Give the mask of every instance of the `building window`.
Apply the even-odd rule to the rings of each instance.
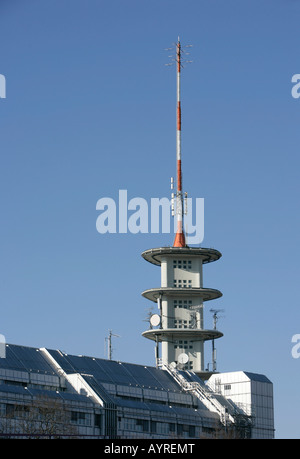
[[[190,288],[192,287],[192,283],[191,279],[174,279],[173,287],[184,288]]]
[[[180,340],[178,341],[176,341],[174,345],[174,349],[182,349],[186,350],[191,349],[189,350],[193,349],[193,346],[192,341]]]
[[[125,418],[124,421],[124,430],[134,431],[136,427],[136,420],[132,418]]]
[[[229,384],[225,385],[227,384],[224,385],[224,390],[227,391],[231,390],[231,385]]]
[[[170,431],[169,426],[169,424],[164,422],[157,422],[157,426],[156,433],[161,434],[163,434],[168,435]]]
[[[180,308],[187,309],[191,307],[192,305],[192,300],[173,300],[173,304],[174,308]]]
[[[79,412],[75,411],[71,411],[71,422],[78,425],[82,425],[87,426],[91,425],[91,414],[89,413]]]
[[[183,288],[191,288],[192,286],[192,280],[188,280],[184,279],[183,280],[179,279],[174,279],[173,284],[174,287]]]
[[[0,416],[5,416],[6,414],[6,405],[4,403],[0,403]]]
[[[189,427],[189,437],[195,437],[195,426],[191,425]]]
[[[136,422],[137,430],[140,431],[144,432],[148,432],[149,428],[149,422],[148,420],[138,419]]]
[[[176,432],[176,427],[175,423],[169,423],[169,432]]]
[[[173,260],[173,268],[177,268],[185,270],[191,270],[192,268],[192,261],[190,260]]]
[[[152,421],[151,419],[150,424],[150,429],[151,433],[156,433],[157,429],[157,423],[156,421]]]
[[[17,419],[24,418],[28,417],[30,410],[29,406],[23,405],[6,404],[6,415],[10,417],[13,417]]]
[[[189,328],[187,327],[191,328],[191,320],[187,321],[187,320],[178,319],[174,319],[174,328]]]
[[[101,428],[101,414],[95,414],[94,417],[94,426],[100,428]]]
[[[194,437],[195,435],[195,426],[178,424],[177,431],[179,435],[186,438],[190,437]]]

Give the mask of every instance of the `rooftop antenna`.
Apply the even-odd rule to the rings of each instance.
[[[214,327],[215,331],[216,329],[217,322],[219,318],[218,313],[220,312],[224,312],[224,309],[210,309],[210,312],[214,313],[213,314]]]
[[[112,330],[109,330],[109,336],[105,338],[105,342],[106,340],[108,343],[108,360],[112,360],[112,336],[116,337],[120,337],[119,335],[115,334],[112,333]]]
[[[177,174],[176,195],[172,191],[172,215],[175,216],[174,203],[174,199],[176,196],[176,214],[177,228],[173,246],[176,247],[186,247],[186,243],[183,225],[184,205],[183,199],[182,184],[181,154],[181,99],[180,95],[181,83],[181,68],[183,68],[183,62],[185,63],[192,62],[182,58],[182,53],[190,54],[183,49],[192,46],[188,45],[182,48],[179,36],[176,45],[176,53],[175,57],[171,55],[172,60],[176,62],[177,72],[177,124],[176,147]],[[171,180],[171,189],[174,189],[173,177]],[[172,65],[172,63],[168,63],[167,65]],[[173,48],[167,48],[168,50]]]
[[[216,352],[215,345],[215,341],[213,338],[212,343],[212,371],[215,372],[216,372]],[[224,309],[210,309],[210,313],[211,311],[213,313],[214,329],[215,331],[217,328],[217,322],[219,318],[218,313],[224,311]]]

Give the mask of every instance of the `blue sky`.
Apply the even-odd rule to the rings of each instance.
[[[171,46],[180,34],[182,44],[192,44],[192,62],[182,72],[182,135],[183,187],[191,196],[205,199],[205,235],[202,246],[216,248],[223,253],[221,260],[204,268],[204,286],[220,289],[224,297],[206,305],[205,326],[212,328],[211,308],[226,309],[217,326],[225,335],[217,343],[218,371],[243,370],[266,374],[274,384],[276,437],[281,438],[300,438],[298,423],[300,370],[300,359],[291,358],[292,335],[300,333],[299,282],[299,188],[300,100],[291,97],[292,75],[300,73],[299,52],[300,1],[294,0],[191,0],[111,1],[93,0],[2,0],[0,4],[0,73],[6,77],[6,99],[0,99],[1,275],[0,282],[1,332],[9,343],[60,349],[70,353],[105,357],[104,342],[110,328],[121,337],[113,340],[113,359],[154,365],[154,345],[140,335],[148,326],[144,321],[150,304],[141,295],[142,290],[160,285],[160,269],[142,260],[141,252],[149,248],[173,244],[173,236],[166,234],[99,234],[96,230],[96,202],[103,197],[117,198],[119,189],[128,189],[128,197],[170,197],[170,176],[175,175],[176,143],[176,68],[164,66],[168,59],[164,48]],[[210,362],[211,347],[207,344],[205,361]]]

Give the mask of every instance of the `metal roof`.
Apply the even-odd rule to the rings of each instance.
[[[243,371],[246,376],[251,380],[253,381],[257,381],[262,382],[269,383],[273,384],[271,382],[265,375],[261,374],[252,373],[247,371]]]
[[[166,390],[181,391],[178,385],[169,374],[161,370],[151,367],[135,364],[84,356],[77,356],[65,354],[59,351],[51,350],[47,350],[59,364],[66,373],[76,373],[92,375],[100,383],[108,383],[132,386],[162,390]]]
[[[23,346],[16,345],[6,344],[6,353],[5,358],[0,358],[0,368],[14,370],[18,371],[33,372],[54,375],[55,373],[53,369],[40,352],[38,348],[34,348]]]

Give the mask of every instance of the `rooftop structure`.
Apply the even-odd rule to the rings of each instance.
[[[261,439],[272,439],[274,436],[274,417],[273,394],[273,386],[271,382],[266,376],[245,371],[235,371],[216,374],[212,375],[208,382],[210,388],[216,393],[221,394],[231,401],[250,417],[255,421],[252,427],[252,438]]]

